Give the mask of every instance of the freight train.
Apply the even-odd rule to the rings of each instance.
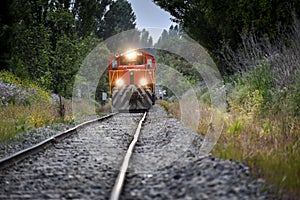
[[[144,51],[140,50],[133,50],[118,54],[115,55],[110,58],[108,70],[109,74],[109,80],[110,92],[112,100],[112,111],[132,111],[149,110],[155,102],[155,69],[156,65],[154,56]]]

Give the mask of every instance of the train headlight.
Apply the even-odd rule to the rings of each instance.
[[[144,86],[147,84],[147,80],[144,78],[143,77],[140,81],[140,83],[143,87]]]
[[[119,79],[116,81],[116,85],[119,87],[123,86],[124,84],[124,80],[123,79]]]
[[[126,58],[129,60],[134,60],[137,56],[137,52],[133,51],[130,51],[132,52],[128,52],[126,55]]]

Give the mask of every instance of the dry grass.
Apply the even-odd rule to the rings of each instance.
[[[274,184],[274,191],[278,194],[279,198],[300,199],[300,118],[299,112],[300,94],[299,85],[300,45],[300,24],[298,19],[294,14],[294,22],[292,27],[278,27],[281,36],[274,41],[269,41],[266,37],[260,38],[254,33],[250,33],[242,36],[242,44],[235,50],[230,49],[225,45],[222,52],[227,66],[231,66],[236,73],[230,82],[230,87],[228,91],[229,103],[231,111],[225,115],[225,119],[226,125],[216,147],[213,152],[217,156],[223,158],[229,158],[245,162],[253,168],[257,175],[266,179],[268,183]]]
[[[63,120],[60,117],[59,113],[58,104],[52,104],[46,102],[28,105],[10,105],[1,107],[0,114],[0,141],[4,142],[22,132],[54,123],[59,122],[66,123],[70,123],[75,120],[75,116],[73,116],[72,108],[72,104],[70,100],[64,100],[65,116]],[[84,117],[95,114],[95,107],[89,105],[85,103],[77,103],[75,108]],[[105,112],[109,112],[111,108],[110,104],[105,104],[107,105],[102,106],[96,110],[97,114]]]
[[[35,104],[24,106],[26,105],[12,105],[1,107],[0,116],[1,120],[0,121],[0,141],[5,141],[10,138],[12,138],[16,135],[22,132],[50,124],[54,122],[62,122],[59,115],[57,106],[47,103],[41,103],[39,104]],[[64,122],[69,122],[73,120],[72,116],[71,107],[71,103],[66,103],[65,106],[66,110],[66,114]]]
[[[252,169],[255,176],[264,178],[268,184],[274,185],[273,190],[280,198],[289,198],[296,199],[300,197],[300,130],[299,119],[293,118],[287,115],[283,112],[267,116],[263,118],[259,118],[252,113],[242,113],[233,109],[230,113],[224,113],[225,125],[221,136],[212,153],[217,157],[225,159],[231,159],[247,163]],[[211,109],[204,105],[200,106],[201,117],[198,132],[203,135],[207,132],[211,114]],[[158,102],[162,105],[175,117],[180,119],[180,111],[178,103]]]
[[[278,192],[277,194],[282,197],[287,192],[289,193],[291,198],[299,197],[300,179],[295,177],[300,177],[300,145],[299,124],[296,119],[290,119],[282,114],[282,113],[275,116],[269,116],[269,118],[259,119],[231,112],[227,116],[226,125],[216,147],[213,151],[213,154],[220,158],[231,159],[246,162],[254,171],[258,177],[263,177],[270,184],[274,184],[274,191]]]

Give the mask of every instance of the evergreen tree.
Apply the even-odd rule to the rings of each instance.
[[[76,32],[81,36],[87,36],[94,32],[97,26],[101,23],[101,19],[102,19],[106,11],[107,6],[111,3],[111,0],[77,0],[74,2],[74,6],[72,10],[73,15],[76,21]]]
[[[136,25],[135,22],[136,18],[134,13],[131,7],[131,4],[124,0],[117,0],[119,1],[114,1],[109,7],[109,9],[104,16],[104,17],[100,24],[98,24],[98,27],[96,31],[96,35],[100,38],[106,39],[109,37],[126,30],[134,29]]]
[[[192,84],[194,84],[200,81],[199,75],[196,69],[188,62],[184,59],[180,57],[177,55],[164,51],[159,51],[158,50],[156,59],[158,63],[162,63],[174,69],[179,72]],[[182,32],[177,24],[176,26],[171,25],[168,31],[164,29],[158,41],[155,45],[156,48],[164,48],[172,46],[176,46],[176,48],[180,49],[181,47],[182,46],[177,46],[176,45],[181,38]],[[167,78],[172,79],[172,77],[165,77]]]
[[[181,36],[182,35],[181,31],[182,32],[179,28],[179,27],[177,24],[175,27],[172,25],[171,25],[168,31],[164,29],[156,44],[154,46],[159,48],[160,47],[173,38]]]
[[[141,45],[146,46],[152,46],[153,40],[151,36],[150,37],[149,32],[144,29],[143,29],[140,34],[141,35],[140,38]]]

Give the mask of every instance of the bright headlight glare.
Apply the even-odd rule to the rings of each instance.
[[[147,80],[144,78],[143,77],[140,81],[140,84],[143,86],[147,84]]]
[[[134,51],[130,51],[132,52],[128,52],[126,55],[126,58],[130,60],[133,59],[135,59],[137,57],[137,53]]]
[[[119,78],[116,82],[116,85],[119,86],[119,87],[124,85],[124,80],[120,79]]]

